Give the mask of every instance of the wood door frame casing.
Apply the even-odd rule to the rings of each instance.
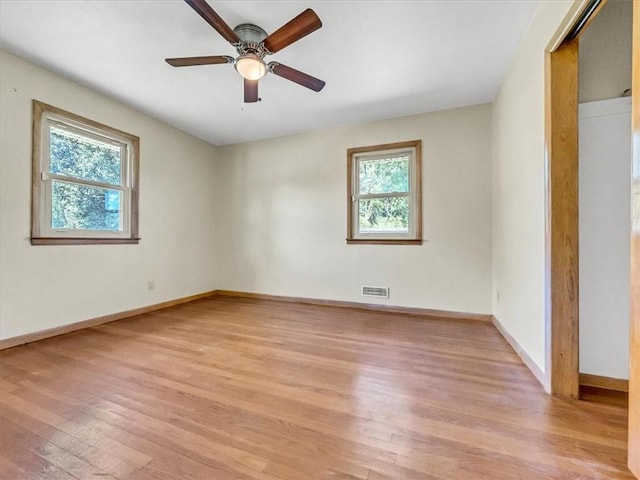
[[[550,393],[564,397],[579,398],[578,357],[578,323],[579,319],[578,290],[578,85],[578,41],[563,42],[555,51],[546,53],[545,72],[546,77],[545,114],[546,146],[545,151],[547,228],[546,233],[546,266],[545,270],[547,355],[547,383]]]
[[[548,45],[545,56],[545,199],[546,206],[545,243],[545,341],[546,355],[545,386],[552,395],[579,399],[579,238],[578,205],[578,40],[580,35],[607,1],[576,0]]]

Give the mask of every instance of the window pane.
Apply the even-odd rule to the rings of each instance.
[[[359,229],[360,233],[396,233],[407,234],[409,230],[409,201],[408,197],[389,197],[391,198],[359,199]]]
[[[405,155],[391,158],[366,160],[358,161],[359,175],[359,194],[370,194],[400,192],[408,192],[409,188],[409,155]]]
[[[122,231],[122,208],[123,200],[121,191],[63,182],[52,181],[52,229],[69,229],[111,231]]]
[[[81,179],[117,185],[122,185],[121,170],[121,147],[81,136],[65,130],[52,126],[50,132],[50,173],[74,177]]]

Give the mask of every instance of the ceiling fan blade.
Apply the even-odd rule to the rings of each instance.
[[[221,64],[234,63],[234,57],[224,56],[208,56],[192,57],[170,58],[164,59],[168,64],[175,67],[193,66],[200,65]]]
[[[244,103],[251,103],[258,102],[259,99],[258,94],[258,80],[250,80],[244,79]]]
[[[240,39],[234,31],[229,26],[208,4],[205,0],[184,0],[190,6],[225,39],[232,44],[240,43]]]
[[[312,9],[307,9],[271,34],[262,42],[269,52],[274,53],[279,51],[318,29],[322,27],[322,23],[320,19]]]
[[[276,75],[284,78],[315,91],[318,92],[323,89],[326,83],[319,79],[300,71],[277,62],[270,62],[268,65],[269,71]]]

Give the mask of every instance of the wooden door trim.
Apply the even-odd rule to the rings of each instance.
[[[546,188],[546,213],[547,219],[546,240],[546,293],[547,369],[548,377],[547,384],[552,394],[572,398],[579,398],[578,357],[578,204],[578,41],[574,40],[562,43],[555,51],[546,54],[546,83],[545,108],[546,144],[545,152]]]

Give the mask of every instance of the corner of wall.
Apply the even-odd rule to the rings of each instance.
[[[493,288],[492,297],[493,313],[504,331],[522,351],[539,381],[548,390],[546,349],[545,300],[545,176],[544,158],[545,51],[549,42],[574,4],[574,0],[563,0],[554,2],[541,2],[529,27],[523,38],[492,107],[492,272]]]

